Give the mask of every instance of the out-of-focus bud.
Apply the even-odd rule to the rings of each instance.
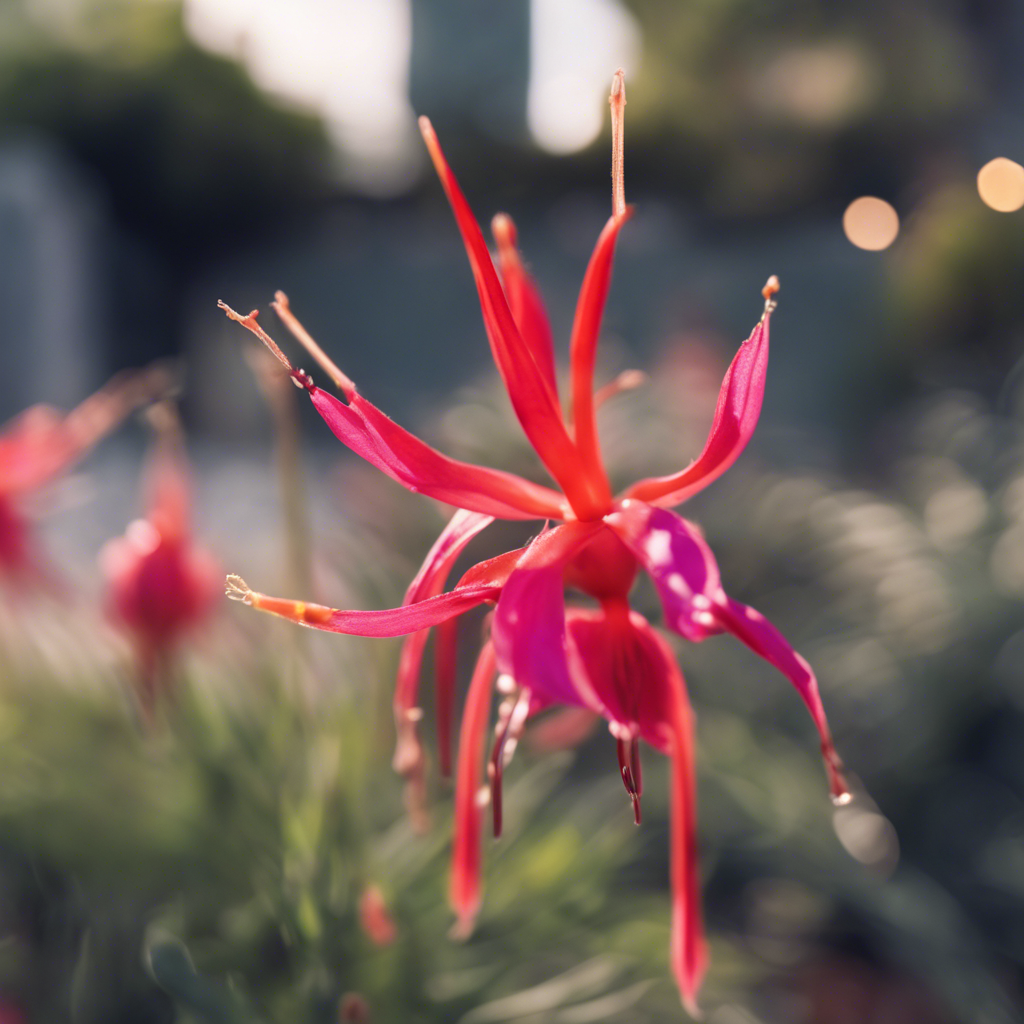
[[[157,440],[147,473],[148,510],[145,517],[130,524],[123,536],[108,542],[101,551],[100,562],[108,581],[108,608],[111,616],[131,637],[137,652],[139,667],[139,699],[144,716],[150,717],[161,685],[165,685],[168,662],[182,637],[206,620],[220,592],[222,572],[212,555],[192,543],[189,527],[190,494],[187,463],[177,418],[170,405],[154,406],[153,423],[157,430]]]
[[[371,1019],[369,1005],[363,996],[355,992],[348,992],[340,1000],[338,1017],[340,1024],[369,1024]]]
[[[371,942],[378,946],[388,946],[397,938],[397,930],[381,890],[375,885],[371,884],[364,889],[359,899],[358,910],[360,926]]]

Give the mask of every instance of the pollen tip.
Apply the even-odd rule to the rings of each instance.
[[[613,100],[620,96],[623,96],[623,102],[625,102],[624,95],[624,82],[625,74],[624,69],[620,67],[616,71],[613,76],[611,87],[610,98]]]
[[[762,294],[765,299],[769,300],[780,291],[780,283],[777,275],[772,274],[768,279],[762,290]]]
[[[241,576],[230,574],[226,576],[225,585],[225,594],[229,599],[241,602],[251,606],[253,602],[253,592]]]
[[[492,234],[500,248],[514,248],[517,244],[517,233],[514,223],[508,214],[499,212],[492,219],[491,226]]]

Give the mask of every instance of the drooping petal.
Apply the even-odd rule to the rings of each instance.
[[[615,512],[604,520],[632,552],[651,577],[659,593],[668,626],[688,639],[698,641],[723,630],[711,610],[713,605],[724,598],[717,563],[699,528],[673,512],[627,498]]]
[[[424,769],[424,759],[418,733],[419,710],[416,706],[419,678],[429,630],[424,630],[407,636],[401,652],[393,702],[397,737],[393,765],[395,771],[411,780]],[[468,543],[493,521],[493,517],[459,509],[454,515],[433,545],[416,576],[407,589],[404,602],[408,605],[438,594],[443,589],[453,565]],[[438,725],[439,733],[450,719],[451,702],[449,698],[438,704]],[[450,750],[443,746],[441,755],[444,775],[450,772]],[[438,686],[440,692],[441,682],[439,677]]]
[[[581,462],[589,476],[602,482],[605,489],[610,492],[600,453],[595,413],[594,384],[594,369],[599,332],[610,283],[615,246],[620,229],[630,215],[628,208],[623,214],[611,217],[600,235],[586,272],[578,300],[570,343],[571,383],[574,434]]]
[[[455,814],[451,872],[449,893],[452,906],[457,915],[456,934],[464,938],[470,934],[481,903],[482,885],[482,831],[483,809],[479,800],[483,779],[483,760],[488,727],[492,687],[496,666],[493,644],[488,640],[481,651],[468,691],[461,725],[455,797]]]
[[[469,258],[481,304],[485,326],[497,367],[506,385],[513,407],[526,435],[549,471],[562,488],[572,507],[581,518],[592,518],[607,508],[607,502],[581,471],[575,445],[564,426],[556,395],[528,345],[523,341],[508,304],[481,230],[444,156],[429,120],[420,118],[420,128],[437,172],[453,210]]]
[[[408,778],[422,770],[424,761],[418,734],[419,710],[416,706],[419,678],[429,629],[410,634],[404,642],[400,657],[393,703],[397,738],[393,766],[397,772]],[[411,605],[440,593],[444,587],[452,567],[468,543],[493,521],[493,517],[459,509],[454,515],[435,542],[405,594],[404,605]]]
[[[699,641],[727,630],[784,674],[793,683],[807,707],[818,731],[832,796],[838,803],[848,799],[848,792],[820,699],[817,681],[810,667],[762,614],[727,597],[721,585],[717,564],[699,529],[675,513],[628,499],[606,522],[630,548],[652,578],[659,593],[668,627],[690,640]]]
[[[345,634],[375,637],[397,637],[428,628],[488,601],[497,601],[501,588],[489,586],[472,586],[462,587],[411,605],[379,610],[342,610],[300,601],[272,597],[253,591],[238,576],[229,576],[226,588],[227,596],[256,608],[308,627]]]
[[[558,391],[551,327],[540,292],[525,269],[517,245],[517,232],[512,219],[506,214],[498,214],[492,220],[492,232],[498,247],[499,269],[510,309],[523,340],[532,352],[534,359],[556,398]]]
[[[314,405],[334,434],[353,451],[408,489],[462,508],[505,519],[563,518],[566,500],[557,492],[507,472],[473,465],[449,458],[406,431],[357,393],[348,406],[324,390],[313,386],[308,389]]]
[[[565,564],[603,528],[600,524],[571,522],[541,535],[530,545],[503,587],[494,618],[493,640],[500,670],[513,678],[518,686],[537,694],[543,699],[569,704],[582,704],[600,712],[603,707],[581,674],[573,671],[573,655],[567,640],[562,572]]]
[[[795,687],[810,712],[820,737],[822,754],[828,775],[832,800],[840,804],[847,802],[851,794],[844,777],[842,762],[836,751],[821,699],[816,677],[807,661],[793,649],[778,630],[759,611],[726,597],[725,603],[716,605],[715,614],[722,626],[785,675]]]
[[[458,641],[458,619],[450,619],[438,625],[435,643],[435,714],[440,774],[445,778],[450,778],[452,769],[451,742],[452,721],[454,708]]]
[[[741,454],[754,432],[762,407],[769,352],[769,335],[770,307],[748,339],[741,345],[723,380],[711,428],[703,450],[694,462],[683,471],[668,476],[643,479],[627,488],[623,496],[668,507],[681,503],[707,486],[725,472]]]
[[[696,839],[696,780],[694,759],[694,718],[683,678],[670,647],[639,615],[633,615],[633,624],[649,649],[659,651],[662,668],[658,687],[651,687],[660,697],[661,709],[660,714],[671,760],[671,835],[670,866],[672,901],[671,962],[684,1005],[693,1018],[699,1016],[696,999],[708,962],[708,954],[704,936]]]

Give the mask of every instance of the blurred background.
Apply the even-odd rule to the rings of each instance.
[[[783,682],[728,639],[678,648],[698,713],[702,871],[713,962],[703,1002],[709,1024],[1019,1021],[1024,1002],[1024,198],[1024,7],[1013,0],[759,0],[184,0],[0,0],[0,420],[42,401],[71,409],[117,371],[165,360],[173,372],[193,469],[192,534],[257,589],[361,608],[397,603],[445,515],[357,462],[251,358],[250,338],[215,307],[221,298],[283,336],[268,307],[276,288],[368,399],[451,454],[541,478],[496,382],[461,241],[416,132],[415,115],[429,114],[480,222],[506,209],[546,299],[562,361],[585,260],[610,210],[607,90],[615,67],[627,71],[626,195],[637,211],[621,237],[598,375],[640,366],[652,379],[603,410],[603,441],[616,479],[673,471],[700,450],[724,367],[761,312],[760,286],[774,272],[782,283],[762,425],[743,460],[685,513],[705,526],[731,594],[766,611],[816,667],[840,750],[859,783],[853,806],[831,809],[805,712]],[[287,1021],[640,1022],[684,1019],[667,972],[666,778],[652,754],[645,826],[634,830],[606,734],[572,754],[523,750],[510,770],[509,831],[489,852],[488,891],[477,937],[452,944],[444,898],[451,792],[431,774],[431,830],[414,836],[391,768],[390,695],[398,642],[295,635],[238,608],[212,604],[166,668],[157,723],[140,725],[131,634],[111,613],[98,552],[147,507],[140,483],[152,428],[133,417],[77,470],[24,501],[59,584],[8,578],[0,607],[0,1021]],[[508,528],[473,542],[481,559],[527,537]],[[367,924],[366,892],[382,893],[393,935]],[[657,622],[655,597],[641,590],[636,604]]]

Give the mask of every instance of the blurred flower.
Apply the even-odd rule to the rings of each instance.
[[[447,734],[454,649],[449,634],[458,615],[486,602],[496,605],[467,695],[460,736],[451,896],[461,936],[469,934],[481,900],[481,809],[489,798],[496,836],[502,828],[502,773],[529,717],[553,705],[570,705],[606,719],[617,742],[619,768],[639,824],[641,788],[640,738],[672,759],[671,875],[673,894],[672,965],[684,1002],[692,1012],[706,962],[696,858],[693,717],[683,679],[668,644],[627,602],[639,568],[648,572],[659,594],[668,627],[692,642],[729,631],[792,680],[818,726],[833,797],[840,803],[849,798],[811,669],[762,614],[726,596],[715,559],[698,527],[668,510],[707,486],[730,467],[749,441],[760,413],[768,358],[768,328],[778,282],[772,277],[764,289],[766,311],[725,374],[706,447],[687,469],[666,477],[642,479],[613,498],[598,442],[595,409],[617,389],[593,390],[596,347],[617,237],[630,212],[624,201],[622,133],[625,99],[621,71],[612,86],[613,214],[599,238],[583,282],[570,344],[572,419],[568,424],[560,409],[550,328],[539,293],[523,268],[511,219],[499,214],[491,225],[498,247],[498,269],[427,119],[420,119],[423,136],[456,217],[472,266],[492,351],[523,430],[562,492],[510,474],[451,460],[408,433],[365,400],[297,322],[280,292],[274,306],[291,331],[318,360],[347,399],[347,405],[316,387],[306,371],[295,369],[250,314],[245,317],[223,307],[275,352],[340,441],[409,489],[459,507],[408,589],[403,607],[382,611],[344,611],[255,593],[238,577],[228,577],[228,595],[252,606],[318,629],[369,636],[408,635],[401,657],[395,703],[399,732],[396,765],[415,780],[422,775],[423,757],[417,734],[416,690],[429,627],[441,627],[439,722]],[[477,564],[447,593],[446,578],[469,541],[497,518],[559,520],[525,547]],[[494,686],[502,696],[488,766],[489,788],[482,789],[485,743]],[[567,586],[595,598],[599,607],[565,607]]]
[[[143,715],[150,718],[161,686],[166,685],[167,663],[181,638],[204,620],[212,608],[219,589],[220,567],[209,553],[192,544],[189,522],[190,495],[187,463],[177,418],[169,404],[151,410],[158,436],[148,469],[146,484],[148,510],[145,517],[131,523],[123,536],[107,542],[100,554],[100,563],[108,581],[108,606],[111,617],[131,635],[138,659],[138,695]]]
[[[113,429],[132,411],[167,389],[169,381],[166,372],[158,368],[146,371],[120,374],[68,414],[47,405],[36,405],[22,412],[0,430],[0,577],[20,584],[55,585],[54,573],[34,541],[28,504],[38,492],[72,467],[106,434]]]

